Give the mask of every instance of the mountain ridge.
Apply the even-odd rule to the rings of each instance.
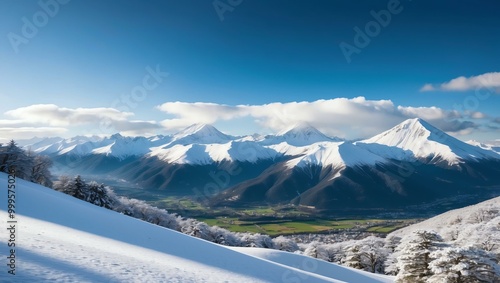
[[[283,204],[305,205],[323,210],[345,210],[349,208],[368,208],[373,209],[413,205],[459,195],[476,195],[481,199],[500,183],[500,156],[496,152],[461,142],[420,119],[409,119],[384,132],[369,139],[354,142],[344,141],[322,140],[325,136],[307,125],[295,126],[276,135],[255,138],[235,137],[223,134],[212,126],[199,124],[172,136],[130,137],[115,136],[115,141],[106,138],[96,141],[86,140],[79,145],[75,140],[59,141],[52,147],[45,145],[40,148],[51,148],[51,156],[62,174],[112,175],[152,191],[157,190],[188,197],[201,190],[205,192],[204,198],[209,205],[220,206]],[[287,136],[291,129],[292,136]]]

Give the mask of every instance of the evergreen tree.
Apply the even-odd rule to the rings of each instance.
[[[360,241],[360,249],[361,261],[364,270],[374,273],[384,273],[384,263],[390,251],[385,247],[384,239],[378,237],[370,236]]]
[[[470,246],[466,248],[451,247],[435,251],[430,256],[435,259],[430,264],[430,268],[434,274],[429,278],[428,282],[464,283],[483,282],[487,282],[496,283],[500,282],[500,268],[492,255],[480,249]]]
[[[347,266],[350,267],[358,269],[363,269],[364,267],[362,263],[362,259],[361,255],[360,246],[356,243],[345,248],[345,257],[342,263],[342,264]]]
[[[51,180],[52,177],[49,169],[52,165],[52,162],[48,156],[37,155],[33,157],[33,162],[30,173],[30,181],[40,184],[47,187],[52,187],[53,184]]]
[[[88,187],[86,183],[82,180],[80,175],[77,175],[71,185],[70,195],[72,195],[72,196],[82,200],[85,200],[87,191],[88,191]]]
[[[32,166],[32,161],[27,155],[24,150],[17,146],[14,140],[12,140],[5,146],[0,147],[0,171],[6,173],[10,170],[14,169],[18,178],[29,180],[30,174],[30,170]]]
[[[72,180],[66,176],[61,176],[58,181],[54,182],[54,189],[77,198],[96,205],[99,206],[111,209],[115,197],[109,195],[109,190],[103,185],[95,182],[91,182],[88,184],[78,175]],[[137,217],[143,219],[144,216],[140,217]]]
[[[417,230],[414,234],[407,238],[402,240],[401,244],[398,246],[399,254],[397,261],[399,272],[396,278],[396,282],[407,282],[409,283],[424,282],[432,275],[432,273],[429,267],[431,260],[430,254],[438,248],[443,240],[440,235],[433,231]]]

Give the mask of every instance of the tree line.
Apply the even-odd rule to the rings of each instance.
[[[11,140],[8,144],[4,145],[0,144],[0,172],[8,172],[10,168],[14,169],[17,177],[26,180],[48,187],[52,187],[52,176],[49,169],[52,165],[52,162],[50,158],[46,156],[36,154],[30,150],[24,150],[18,146],[14,140]]]

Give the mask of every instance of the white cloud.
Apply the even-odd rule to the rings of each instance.
[[[426,84],[419,90],[423,92],[426,91],[432,91],[436,89],[431,85],[433,84]]]
[[[350,139],[370,137],[383,131],[406,119],[419,117],[450,133],[460,134],[472,131],[479,126],[467,120],[485,117],[483,113],[462,113],[455,110],[447,110],[436,107],[423,107],[397,106],[390,100],[368,100],[363,97],[326,99],[321,100],[283,103],[279,102],[257,105],[230,105],[198,102],[194,103],[180,102],[168,102],[156,107],[167,114],[168,119],[157,121],[131,120],[133,113],[120,111],[113,108],[66,108],[51,104],[34,105],[18,108],[5,113],[14,119],[0,120],[1,137],[18,139],[39,136],[53,136],[75,132],[86,134],[109,134],[119,132],[125,135],[149,135],[180,130],[195,123],[207,123],[212,124],[223,121],[240,128],[239,133],[251,134],[247,128],[259,125],[265,132],[277,132],[298,122],[307,122],[327,134]]]
[[[472,90],[487,89],[491,92],[495,92],[500,93],[500,72],[492,72],[466,78],[468,77],[461,76],[453,79],[447,82],[442,83],[438,85],[426,84],[419,91],[432,91],[436,90],[443,91],[465,91]]]
[[[36,136],[41,137],[52,137],[59,136],[68,131],[64,128],[54,127],[0,127],[0,143],[4,143],[12,139],[27,139],[32,138]]]
[[[60,126],[77,125],[97,123],[105,119],[116,121],[123,121],[134,114],[130,112],[121,112],[112,108],[78,108],[74,109],[61,107],[53,104],[38,104],[11,110],[6,112],[5,115],[22,120],[23,121],[33,123],[47,124],[53,126]]]
[[[134,114],[130,112],[122,112],[113,108],[66,108],[51,104],[38,104],[12,110],[5,112],[5,115],[16,119],[8,120],[0,120],[0,126],[3,130],[0,134],[16,139],[23,139],[25,136],[32,137],[36,135],[41,136],[52,136],[63,133],[68,131],[66,127],[86,126],[90,127],[95,134],[106,134],[120,132],[125,134],[142,135],[151,134],[162,127],[154,121],[129,120]]]
[[[481,112],[479,112],[475,111],[475,112],[468,113],[471,118],[474,119],[482,119],[487,118],[487,115]]]
[[[307,122],[327,134],[348,138],[368,137],[387,129],[406,119],[418,117],[440,126],[444,130],[453,132],[475,127],[475,124],[457,122],[456,119],[461,118],[461,114],[457,111],[450,111],[435,107],[413,107],[395,106],[391,100],[368,100],[363,97],[349,98],[339,98],[324,100],[282,103],[274,103],[259,105],[240,105],[234,106],[210,103],[200,103],[168,102],[156,107],[173,117],[160,122],[166,127],[177,130],[198,122],[209,123],[214,123],[221,120],[230,120],[245,117],[252,117],[256,123],[275,132],[298,122]]]

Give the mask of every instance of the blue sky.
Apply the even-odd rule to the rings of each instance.
[[[0,104],[0,135],[5,139],[47,135],[106,134],[118,131],[129,135],[173,132],[195,122],[212,123],[222,131],[234,134],[275,131],[304,119],[328,134],[349,138],[368,137],[408,118],[421,117],[462,139],[494,140],[500,138],[500,26],[498,1],[438,1],[298,1],[230,0],[202,1],[100,1],[60,0],[22,1],[0,1],[0,99],[9,102]],[[374,28],[366,46],[355,45],[356,27],[365,33],[371,22]],[[149,86],[145,93],[139,92],[146,76],[151,76],[151,69],[160,74],[160,80],[147,80]],[[340,46],[343,42],[358,49],[347,59]],[[374,18],[373,13],[391,16],[383,26]],[[34,25],[34,31],[25,25]]]

